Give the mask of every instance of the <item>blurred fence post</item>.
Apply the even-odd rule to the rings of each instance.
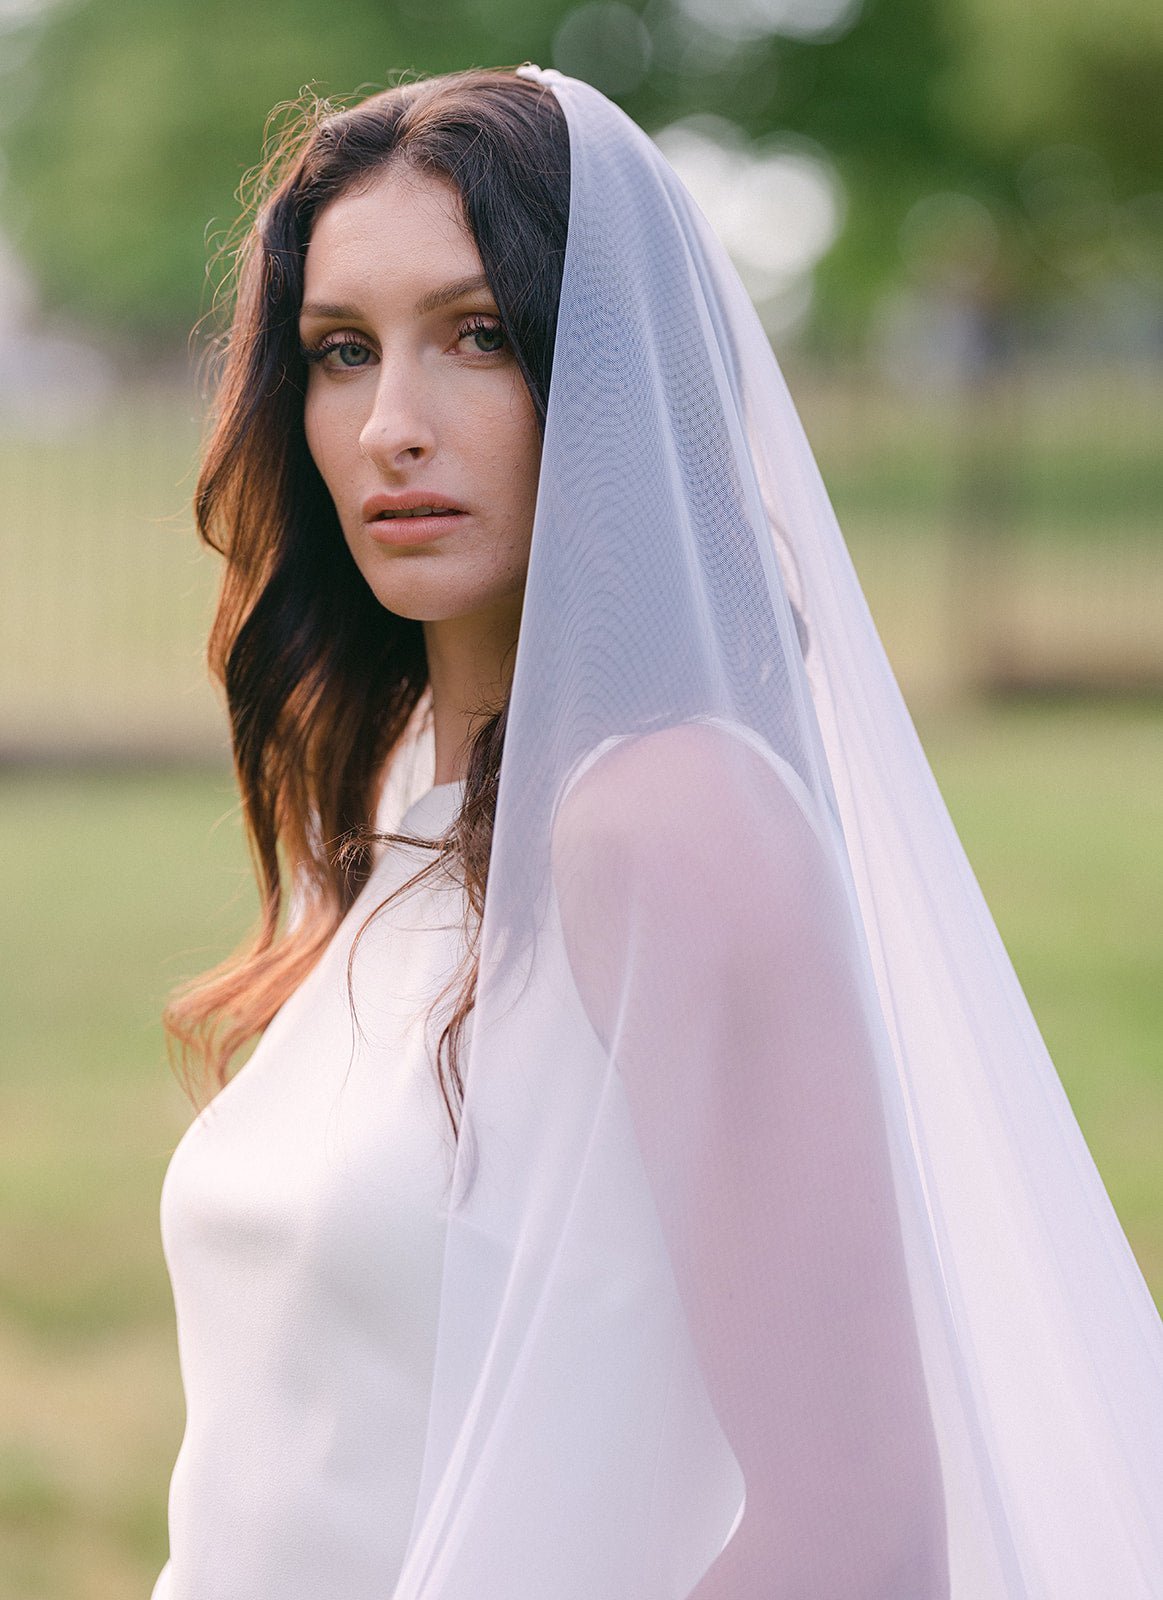
[[[1008,681],[1015,663],[1014,622],[1006,604],[1012,591],[1013,552],[1021,516],[1021,459],[1023,436],[1021,369],[1016,353],[1016,326],[1006,302],[982,294],[965,304],[966,334],[962,369],[956,391],[950,544],[950,623],[958,676],[970,692],[987,692]]]

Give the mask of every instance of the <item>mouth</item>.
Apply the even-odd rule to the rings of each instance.
[[[468,514],[456,508],[444,506],[420,506],[394,510],[382,510],[365,519],[366,535],[379,544],[389,546],[423,545],[437,539],[453,530]]]
[[[443,506],[427,506],[398,510],[386,510],[376,513],[369,521],[376,522],[403,520],[442,520],[463,515],[464,513],[455,508]]]

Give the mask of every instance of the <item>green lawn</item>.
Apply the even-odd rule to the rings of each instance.
[[[10,1600],[123,1600],[146,1594],[166,1555],[164,1501],[183,1422],[172,1312],[158,1232],[158,1200],[165,1165],[191,1113],[166,1064],[156,1015],[170,982],[207,964],[237,939],[255,905],[227,778],[211,773],[9,774],[0,785],[0,858],[3,862],[0,1121],[0,1596]],[[950,808],[1132,1246],[1158,1300],[1163,1295],[1163,856],[1163,707],[993,709],[922,725],[920,730]]]

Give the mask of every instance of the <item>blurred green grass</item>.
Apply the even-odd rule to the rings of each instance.
[[[0,845],[6,915],[0,935],[0,1007],[6,1020],[0,1103],[0,1579],[0,1596],[19,1600],[118,1600],[147,1592],[166,1555],[165,1501],[183,1421],[172,1308],[158,1230],[158,1200],[166,1163],[192,1112],[167,1068],[157,1014],[169,985],[225,953],[247,926],[255,905],[229,777],[214,771],[28,772],[0,780]],[[917,723],[936,775],[1119,1216],[1158,1302],[1163,1295],[1163,981],[1163,707],[1146,704],[1057,704],[970,710]]]
[[[191,1113],[166,1064],[157,1014],[169,985],[226,952],[250,918],[253,904],[228,776],[209,773],[96,772],[71,775],[8,774],[0,785],[0,830],[5,916],[0,934],[0,1011],[5,1017],[0,1112],[0,1593],[15,1600],[146,1595],[165,1552],[165,1495],[183,1420],[170,1297],[158,1231],[158,1196],[166,1162]]]

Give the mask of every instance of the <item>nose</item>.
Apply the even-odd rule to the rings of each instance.
[[[358,449],[368,460],[386,472],[409,466],[432,455],[435,449],[436,439],[429,400],[422,375],[416,367],[405,362],[389,363],[381,362],[380,376],[375,389],[372,408],[360,432]]]

